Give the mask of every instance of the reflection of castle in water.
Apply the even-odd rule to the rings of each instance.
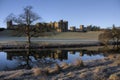
[[[88,56],[97,55],[100,53],[96,51],[79,50],[78,50],[31,50],[27,49],[29,50],[20,51],[16,50],[18,51],[6,51],[7,60],[16,61],[18,62],[16,64],[18,69],[21,68],[25,68],[29,69],[33,67],[34,66],[40,66],[41,63],[44,67],[44,64],[49,64],[49,61],[51,65],[51,62],[56,62],[58,61],[53,61],[55,60],[59,60],[58,62],[61,61],[66,60],[64,61],[69,61],[70,59],[70,57],[67,57],[71,54],[74,55],[78,54],[80,57],[86,55]]]
[[[79,56],[84,56],[85,54],[89,56],[96,55],[100,53],[97,51],[93,51],[81,50],[76,51],[78,50],[72,50],[68,52],[71,54],[74,54],[75,56],[76,52],[79,53]]]
[[[49,50],[47,51],[40,51],[38,55],[38,53],[34,53],[35,55],[34,54],[35,59],[49,58],[54,59],[58,59],[62,61],[63,60],[67,60],[68,59],[68,55],[67,51],[58,50],[54,50],[54,51]]]
[[[68,59],[68,55],[67,51],[61,50],[53,50],[55,51],[49,50],[45,50],[39,51],[41,50],[37,50],[33,51],[30,51],[29,56],[35,57],[34,58],[35,60],[47,58],[53,59],[57,59],[61,61],[63,60],[67,60]],[[15,57],[23,57],[23,58],[29,55],[25,53],[27,53],[27,51],[7,51],[7,59],[10,60],[11,60]]]
[[[100,53],[96,51],[79,50],[78,51],[76,50],[33,50],[31,51],[30,51],[29,55],[27,53],[27,51],[7,51],[7,59],[10,60],[11,60],[15,57],[21,57],[25,58],[27,56],[30,56],[34,57],[35,60],[48,58],[56,60],[55,59],[61,60],[60,61],[64,60],[68,60],[68,55],[71,54],[75,55],[77,51],[78,54],[79,52],[79,56],[84,56],[85,54],[89,56],[96,55]]]

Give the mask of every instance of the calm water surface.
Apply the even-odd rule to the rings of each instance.
[[[0,52],[0,71],[5,70],[11,70],[16,69],[23,68],[27,67],[25,66],[28,65],[32,67],[34,66],[38,66],[39,64],[40,63],[45,64],[51,62],[51,61],[59,63],[64,62],[71,63],[75,61],[77,59],[82,59],[84,61],[88,60],[92,60],[104,58],[104,55],[102,53],[95,51],[79,50],[60,50],[54,49],[56,50],[24,50],[10,51],[6,51]]]

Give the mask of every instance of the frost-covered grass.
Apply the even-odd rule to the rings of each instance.
[[[74,64],[68,64],[64,62],[64,63],[59,64],[55,64],[53,65],[55,66],[42,68],[36,67],[29,70],[21,69],[23,70],[7,71],[1,71],[0,74],[0,79],[9,79],[13,80],[11,79],[20,80],[31,80],[29,79],[36,80],[56,80],[60,79],[67,80],[77,80],[75,79],[80,80],[109,80],[107,79],[114,80],[119,80],[120,78],[120,66],[115,63],[118,59],[119,61],[119,55],[116,55],[116,57],[110,57],[110,58],[108,57],[104,59],[94,60],[83,62],[82,63],[83,66],[80,66],[81,64],[81,60],[77,60],[72,63]]]

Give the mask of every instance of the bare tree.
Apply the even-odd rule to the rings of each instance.
[[[104,32],[99,35],[99,41],[102,43],[106,46],[107,46],[109,42],[112,38],[112,34],[111,30],[107,29],[109,30],[105,30]]]
[[[120,36],[120,29],[115,27],[115,25],[113,25],[112,32],[113,39],[114,43],[114,48],[116,44],[117,48],[119,47],[118,44],[119,46]]]
[[[113,47],[114,49],[116,45],[117,49],[119,48],[120,34],[120,29],[115,27],[115,26],[114,24],[112,29],[105,30],[103,33],[102,32],[99,36],[99,41],[103,43],[104,44],[106,45],[104,46],[108,46],[108,44],[111,40],[114,46]]]
[[[32,26],[32,22],[33,23],[39,19],[41,18],[37,15],[37,14],[32,11],[32,6],[28,6],[24,8],[24,12],[21,14],[17,16],[19,17],[12,15],[14,14],[10,14],[7,18],[7,20],[12,20],[13,22],[18,24],[19,28],[17,28],[17,32],[18,31],[25,33],[27,38],[28,44],[28,45],[30,48],[31,38],[34,34],[34,32],[38,32],[38,29],[37,28],[33,28]]]

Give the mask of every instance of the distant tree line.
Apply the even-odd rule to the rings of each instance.
[[[0,32],[1,31],[5,30],[5,28],[0,28]]]
[[[100,27],[99,26],[95,26],[94,24],[94,26],[90,25],[86,27],[86,30],[89,31],[100,31]]]
[[[120,40],[120,28],[119,27],[115,27],[115,25],[113,25],[112,29],[108,29],[104,30],[104,32],[99,35],[99,41],[105,45],[105,46],[109,46],[107,45],[111,43],[113,44],[113,48],[119,48],[120,46],[119,44]]]

